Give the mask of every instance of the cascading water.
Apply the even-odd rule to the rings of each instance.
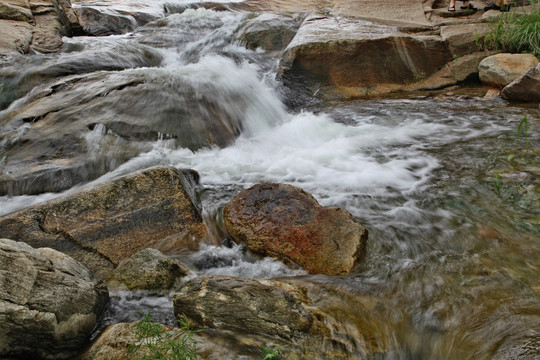
[[[529,142],[538,144],[539,108],[510,106],[499,100],[488,101],[475,97],[422,97],[326,103],[297,112],[287,111],[274,76],[276,60],[269,52],[248,50],[234,38],[236,30],[252,16],[241,12],[220,12],[198,9],[168,16],[125,36],[66,39],[65,52],[17,59],[0,69],[0,76],[7,84],[0,93],[6,107],[0,114],[0,168],[8,175],[23,171],[18,193],[0,197],[0,215],[58,196],[34,185],[33,176],[47,182],[46,169],[55,168],[72,181],[70,186],[56,190],[72,191],[89,182],[99,182],[159,163],[197,170],[201,176],[204,216],[214,235],[214,244],[204,244],[199,251],[183,258],[199,274],[219,274],[258,278],[289,277],[307,286],[317,306],[325,311],[353,341],[351,353],[359,357],[397,359],[468,359],[509,358],[528,346],[540,346],[540,249],[538,161],[509,164],[508,155],[524,153],[515,135],[516,124],[526,115],[529,120]],[[259,258],[245,253],[241,247],[222,245],[221,208],[237,192],[263,180],[293,184],[313,194],[324,206],[343,207],[360,219],[370,231],[367,260],[346,277],[307,276],[302,270],[291,270],[276,260]],[[109,322],[134,320],[114,315],[149,306],[165,309],[158,314],[170,313],[170,303],[151,296],[119,293],[111,306]],[[43,150],[47,167],[38,173],[26,169],[21,153],[28,142]],[[61,132],[58,142],[70,140],[66,156],[78,165],[71,168],[46,156],[45,148],[56,141],[53,132]],[[493,185],[498,173],[509,173],[506,184]],[[48,144],[42,144],[44,136],[51,136]]]

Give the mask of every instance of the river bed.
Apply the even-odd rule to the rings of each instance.
[[[146,117],[165,112],[178,98],[166,99],[151,89],[167,87],[167,92],[183,94],[186,82],[197,97],[192,106],[202,110],[215,105],[235,119],[240,133],[233,140],[187,147],[164,134],[160,139],[140,141],[132,153],[108,139],[116,135],[97,125],[83,133],[87,151],[109,161],[106,172],[61,193],[74,191],[84,186],[159,164],[194,169],[200,173],[203,214],[211,236],[197,253],[168,255],[180,257],[198,274],[218,274],[258,278],[288,278],[306,285],[317,306],[330,314],[353,339],[352,358],[403,359],[503,359],[538,354],[540,346],[540,178],[540,108],[483,98],[483,87],[471,88],[469,93],[456,89],[436,93],[384,98],[309,104],[301,109],[288,110],[282,89],[275,76],[277,57],[261,50],[250,51],[233,38],[236,28],[250,15],[239,12],[218,12],[200,9],[168,16],[168,22],[121,36],[67,39],[62,53],[22,57],[0,70],[0,77],[17,67],[21,75],[64,64],[84,64],[81,59],[91,54],[98,63],[95,70],[106,78],[138,77],[147,85],[112,99],[106,95],[100,104],[91,108],[69,103],[57,111],[72,114],[83,110],[98,123],[105,123],[127,108],[140,107]],[[220,212],[228,200],[241,190],[264,180],[295,185],[313,194],[323,206],[347,208],[369,231],[366,259],[346,277],[311,276],[300,270],[291,270],[277,260],[254,257],[225,238]],[[137,316],[121,316],[127,309],[160,308],[158,318],[166,323],[173,314],[168,302],[152,295],[133,296],[117,293],[106,322],[128,321]],[[117,49],[147,49],[160,58],[155,64],[129,65],[131,58],[127,59],[125,69],[101,70],[98,61],[111,62],[111,54]],[[0,197],[0,215],[57,197],[58,192]],[[25,133],[22,128],[2,130],[0,161],[8,161],[3,152],[15,132]],[[29,93],[0,112],[0,124],[5,122]],[[49,81],[73,75],[65,73]]]

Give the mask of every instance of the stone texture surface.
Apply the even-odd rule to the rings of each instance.
[[[298,16],[293,17],[267,13],[263,13],[250,20],[237,32],[236,39],[245,43],[247,48],[252,49],[260,48],[272,51],[280,51],[286,48],[295,35],[297,30],[301,23],[302,17]]]
[[[329,329],[317,319],[316,315],[309,308],[309,300],[303,287],[274,280],[241,279],[223,276],[198,277],[187,282],[180,291],[176,293],[173,300],[174,304],[174,312],[177,317],[184,314],[192,321],[195,327],[232,330],[247,334],[261,334],[281,337],[290,339],[305,334],[319,334],[328,333]]]
[[[174,285],[176,280],[188,274],[189,270],[176,261],[165,255],[156,249],[145,249],[140,251],[121,263],[115,270],[109,282],[109,286],[119,283],[125,285],[131,290],[137,289],[144,290],[168,290]]]
[[[0,2],[0,19],[9,20],[28,22],[33,22],[33,17],[32,12],[27,8],[11,4],[7,2]]]
[[[476,52],[477,48],[477,41],[481,41],[484,39],[485,35],[491,32],[491,28],[489,24],[485,23],[472,23],[468,24],[453,24],[441,26],[440,33],[442,39],[447,42],[449,49],[454,56],[461,56]]]
[[[540,64],[537,65],[502,89],[501,95],[504,99],[533,102],[540,102]]]
[[[482,82],[489,85],[503,87],[509,84],[513,81],[538,64],[540,60],[531,54],[515,54],[501,53],[485,58],[479,65],[479,77]]]
[[[129,353],[130,344],[133,344],[137,342],[137,337],[132,328],[134,323],[118,323],[110,326],[106,328],[92,344],[90,348],[81,356],[81,360],[129,360],[131,356]]]
[[[0,56],[5,56],[13,52],[25,53],[34,52],[44,53],[57,51],[63,43],[61,36],[82,35],[83,33],[69,0],[9,0],[0,2],[0,32],[3,36],[0,42]],[[32,34],[29,42],[28,38],[28,32]]]
[[[319,273],[331,275],[343,275],[349,272],[357,260],[364,256],[368,232],[352,215],[345,210],[335,208],[331,209],[320,206],[313,196],[296,187],[280,184],[264,183],[252,187],[238,194],[224,207],[224,226],[232,239],[240,243],[245,243],[249,249],[257,253],[269,256],[275,256],[289,263],[299,264],[310,273]]]
[[[380,95],[400,88],[406,84],[414,82],[417,78],[429,76],[453,58],[445,43],[440,37],[429,34],[406,34],[394,26],[382,25],[356,19],[312,15],[305,20],[294,38],[285,51],[281,61],[279,74],[285,85],[299,91],[308,91],[311,95],[326,98],[345,98]]]
[[[86,34],[96,36],[104,36],[118,34],[122,34],[130,32],[143,25],[149,22],[157,19],[157,17],[150,14],[127,12],[122,12],[117,10],[107,9],[108,11],[102,11],[97,7],[82,6],[76,8],[75,12],[79,20],[81,26]]]
[[[458,84],[468,79],[474,78],[478,78],[478,67],[480,62],[491,54],[484,52],[477,52],[460,57],[449,63],[441,69],[426,79],[408,86],[403,89],[406,90],[414,91],[423,90],[429,90],[438,89]]]
[[[140,250],[151,247],[167,252],[177,252],[190,248],[197,248],[199,240],[205,237],[205,226],[202,221],[195,192],[198,176],[194,171],[177,169],[170,167],[156,167],[118,178],[110,181],[0,218],[0,233],[15,240],[26,242],[35,247],[47,246],[69,254],[86,265],[102,279],[108,277],[113,267]]]
[[[27,358],[70,359],[74,357],[87,340],[103,311],[108,300],[108,293],[106,287],[95,279],[91,272],[81,264],[68,256],[49,248],[35,249],[24,243],[0,238],[0,358]]]

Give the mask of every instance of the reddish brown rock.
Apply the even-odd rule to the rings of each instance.
[[[334,208],[325,208],[319,205],[314,197],[300,189],[289,185],[267,183],[256,185],[238,194],[225,206],[224,219],[226,230],[235,241],[246,244],[249,249],[262,255],[275,256],[287,262],[299,264],[309,272],[333,275],[345,275],[351,270],[357,260],[364,256],[368,231],[346,210]]]

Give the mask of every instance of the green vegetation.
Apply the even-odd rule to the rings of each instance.
[[[263,360],[281,360],[282,358],[279,349],[275,348],[272,349],[272,348],[263,347]]]
[[[524,151],[521,151],[522,155],[520,158],[522,164],[526,164],[530,162],[534,162],[536,159],[536,155],[532,146],[529,140],[529,128],[530,126],[527,119],[527,116],[525,115],[520,122],[517,128],[515,141],[517,145],[522,144],[524,148]],[[512,161],[516,160],[516,155],[512,154],[508,156],[508,161],[512,162]]]
[[[498,22],[492,24],[491,33],[486,36],[483,41],[477,41],[477,45],[481,48],[494,50],[496,49],[512,53],[529,52],[540,58],[540,7],[538,3],[534,3],[532,12],[522,14],[518,14],[516,10],[506,13],[501,13]]]
[[[197,360],[196,347],[197,342],[193,338],[193,333],[197,332],[190,329],[188,318],[183,315],[179,322],[179,328],[168,329],[165,325],[153,322],[149,310],[147,314],[137,312],[144,318],[132,326],[138,341],[130,346],[129,353],[135,360],[153,360],[157,359],[178,360]]]
[[[501,192],[502,182],[502,177],[498,172],[493,180],[493,185],[498,195],[499,194],[500,196]]]

